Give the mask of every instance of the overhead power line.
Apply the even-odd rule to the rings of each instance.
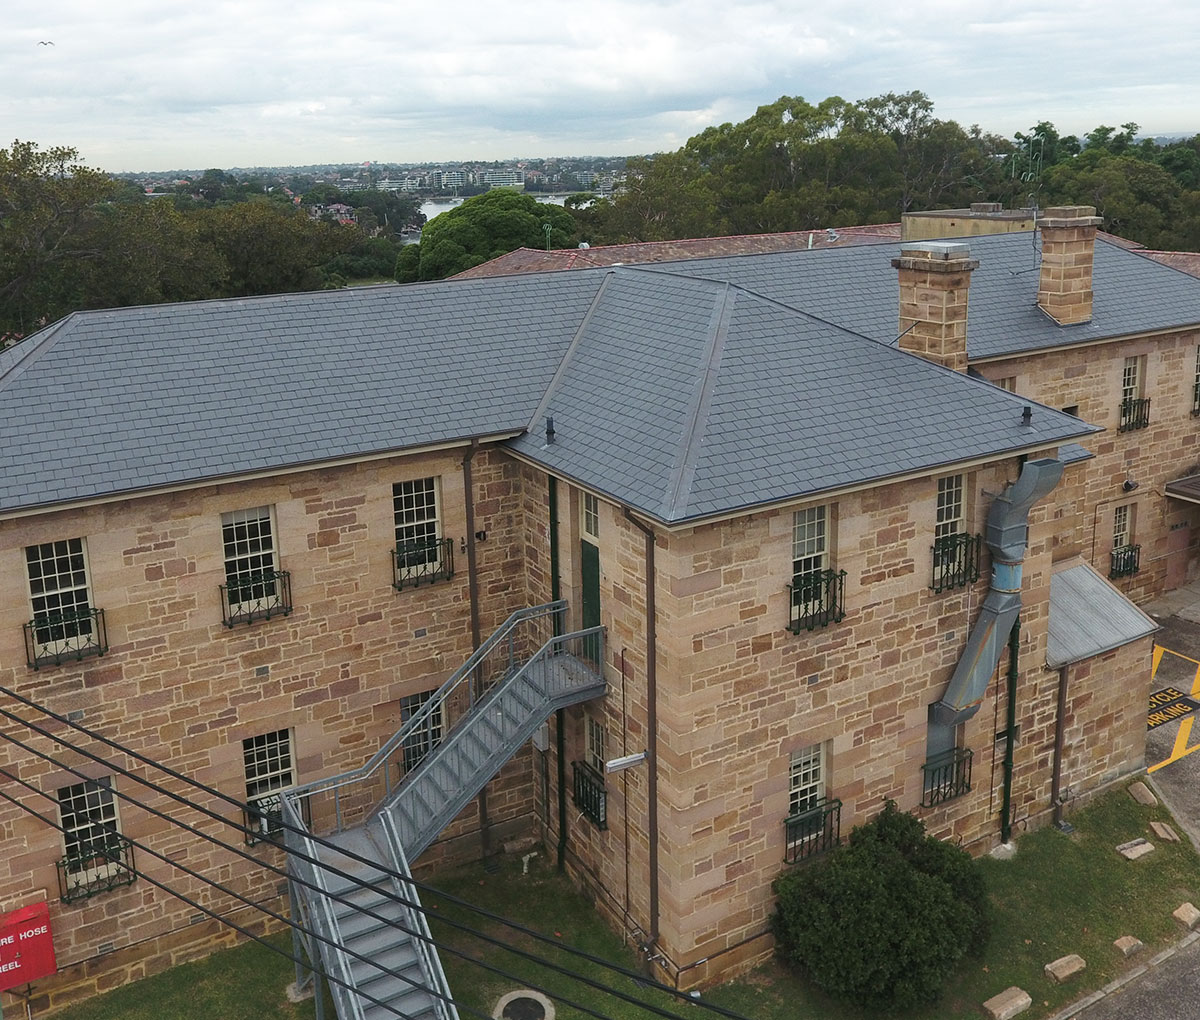
[[[391,873],[397,878],[423,892],[428,892],[490,921],[504,925],[533,939],[637,982],[642,986],[657,990],[731,1020],[746,1020],[740,1014],[692,997],[662,983],[646,979],[643,975],[564,943],[405,875]],[[392,891],[379,889],[358,876],[303,853],[289,851],[295,856],[359,887],[371,886],[386,898],[427,915],[439,917],[441,921],[466,933],[568,977],[666,1018],[677,1018],[675,1014],[608,987],[586,976],[475,929],[469,925],[438,914],[431,915],[427,908]],[[205,793],[243,812],[245,803],[154,760],[7,688],[0,687],[0,692],[61,724]],[[0,708],[0,715],[85,756],[140,784],[206,816],[235,829],[244,836],[250,832],[247,828],[154,782],[148,780],[32,722],[23,719]],[[241,847],[230,844],[214,836],[188,827],[190,831],[256,865],[281,876],[287,877],[287,870],[258,859]],[[284,822],[282,826],[342,855],[379,871],[379,863],[333,843],[329,840],[295,828]],[[529,983],[524,979],[508,973],[452,947],[444,945],[417,932],[405,930],[412,937],[431,942],[436,946],[483,968],[515,981]],[[147,805],[128,794],[115,791],[121,797],[173,824],[187,827],[183,822]],[[200,880],[233,896],[239,895],[201,875],[193,874]],[[338,902],[352,906],[345,897],[316,890]],[[583,1005],[562,1001],[593,1016],[601,1016]],[[294,875],[291,880],[306,888],[313,889],[312,884]],[[372,911],[366,910],[367,915],[388,923],[392,922]],[[330,944],[318,934],[299,928],[324,943]],[[0,735],[22,747],[27,746],[6,734]],[[282,922],[294,928],[299,926],[285,918],[279,917]],[[160,859],[167,860],[146,846],[145,851]],[[334,978],[321,974],[336,984],[345,984]],[[33,753],[52,761],[40,752],[27,747]],[[356,955],[345,947],[337,946],[341,951]],[[374,961],[359,957],[374,966],[380,966]],[[179,862],[165,861],[177,867]],[[68,770],[84,779],[82,774]]]

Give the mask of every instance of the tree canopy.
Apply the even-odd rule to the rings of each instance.
[[[471,198],[434,218],[425,226],[416,255],[405,251],[399,268],[405,273],[400,282],[440,279],[458,273],[521,247],[542,248],[547,245],[546,224],[549,228],[549,247],[562,249],[575,243],[577,231],[575,218],[565,208],[537,202],[532,196],[510,189],[495,189]]]

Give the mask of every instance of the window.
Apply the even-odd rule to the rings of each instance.
[[[1016,393],[1016,377],[1006,377],[996,380],[995,384],[1000,388],[1006,391]]]
[[[572,763],[573,775],[573,802],[582,814],[603,830],[607,829],[606,811],[607,807],[604,774],[595,770],[586,762],[576,761]]]
[[[590,715],[586,719],[586,751],[585,760],[598,774],[604,774],[607,759],[606,746],[606,727]]]
[[[1133,543],[1134,527],[1134,504],[1125,504],[1114,508],[1113,527],[1113,547],[1110,556],[1110,579],[1135,575],[1140,570],[1140,546]]]
[[[1077,418],[1079,417],[1079,404],[1062,407],[1063,414],[1064,413]]]
[[[1123,363],[1119,431],[1130,431],[1147,427],[1149,423],[1149,411],[1150,399],[1142,397],[1144,382],[1144,356],[1134,356],[1125,358]]]
[[[825,749],[823,744],[815,744],[791,753],[789,767],[789,814],[785,822],[785,861],[792,862],[820,853],[834,846],[840,838],[840,800],[825,797]]]
[[[226,580],[226,585],[221,586],[225,623],[232,628],[237,623],[269,618],[274,615],[288,615],[291,611],[290,576],[278,567],[271,507],[263,506],[222,514],[222,534]]]
[[[60,895],[64,902],[72,902],[134,882],[136,874],[133,868],[131,843],[121,837],[116,805],[109,776],[64,787],[56,790],[66,856],[58,863]]]
[[[1193,387],[1193,399],[1191,413],[1194,416],[1200,416],[1200,346],[1197,350],[1195,375]]]
[[[581,533],[584,538],[594,543],[599,543],[599,506],[598,497],[587,493],[583,493],[581,511]]]
[[[926,760],[922,767],[922,806],[931,807],[970,792],[973,752],[960,746],[961,727],[929,721],[927,733]]]
[[[965,533],[964,475],[959,474],[938,479],[933,552],[933,572],[931,587],[936,592],[964,586],[979,579],[980,537]]]
[[[829,561],[829,514],[827,506],[817,506],[794,512],[793,518],[793,579],[790,588],[790,601],[791,609],[789,627],[794,633],[802,629],[810,630],[843,619],[842,596],[844,573],[831,571]]]
[[[437,692],[433,690],[402,697],[400,702],[402,726],[414,718],[418,717],[413,729],[403,740],[402,749],[404,774],[414,770],[443,738],[443,707],[440,701],[423,711]]]
[[[394,554],[394,587],[400,589],[451,577],[453,573],[453,541],[442,538],[438,479],[431,477],[396,483],[393,487],[393,502],[396,546]]]
[[[75,538],[26,547],[26,564],[33,617],[25,627],[27,662],[35,669],[48,662],[58,664],[66,658],[82,659],[84,655],[101,654],[108,650],[102,610],[92,609],[89,591],[84,540]]]
[[[282,816],[280,792],[295,785],[290,730],[284,729],[248,738],[242,741],[248,811],[246,828],[253,834],[247,836],[247,842],[252,843],[271,838],[280,831]]]

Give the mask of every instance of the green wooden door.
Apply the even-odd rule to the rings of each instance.
[[[581,540],[582,623],[584,629],[600,626],[600,581],[599,550],[597,545],[589,541]],[[586,639],[583,654],[598,665],[600,644],[598,635]]]

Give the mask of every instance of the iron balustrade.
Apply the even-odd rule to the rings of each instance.
[[[223,621],[227,627],[233,628],[239,623],[250,623],[256,620],[268,620],[273,616],[288,616],[293,610],[290,579],[290,573],[286,571],[261,571],[236,575],[219,587],[222,604]]]
[[[117,835],[104,841],[88,844],[56,861],[60,898],[63,903],[72,903],[131,884],[136,880],[132,842]]]
[[[453,549],[453,539],[447,538],[418,541],[398,544],[392,552],[394,580],[392,585],[398,590],[451,578],[454,574]]]
[[[1125,432],[1146,428],[1150,423],[1150,398],[1126,398],[1121,401],[1120,408],[1120,419],[1119,432]]]
[[[607,830],[606,813],[606,792],[603,777],[587,764],[575,760],[572,764],[573,772],[573,801],[576,807],[602,830]]]
[[[982,544],[982,535],[960,533],[938,537],[931,548],[932,556],[932,570],[931,589],[937,593],[966,586],[979,581]]]
[[[810,808],[785,819],[785,863],[793,863],[819,855],[837,846],[840,841],[840,811],[843,803],[838,798],[821,798]]]
[[[921,803],[922,807],[932,807],[970,792],[973,752],[969,749],[956,748],[935,756],[922,765],[923,785],[923,797]]]
[[[1126,545],[1114,548],[1110,555],[1110,578],[1113,579],[1135,575],[1140,571],[1140,545]]]
[[[789,596],[789,630],[795,634],[803,630],[811,631],[834,622],[840,622],[844,617],[843,603],[845,571],[821,570],[795,576],[792,584],[787,585]]]
[[[85,656],[102,655],[108,651],[108,647],[104,610],[85,607],[37,615],[23,626],[27,664],[35,670],[46,664],[59,665],[66,659],[82,660]]]
[[[243,810],[243,826],[245,830],[245,844],[250,846],[265,842],[278,844],[282,842],[283,807],[282,803],[284,790],[264,794],[247,802]],[[312,825],[307,802],[303,802],[300,809],[306,825]]]

